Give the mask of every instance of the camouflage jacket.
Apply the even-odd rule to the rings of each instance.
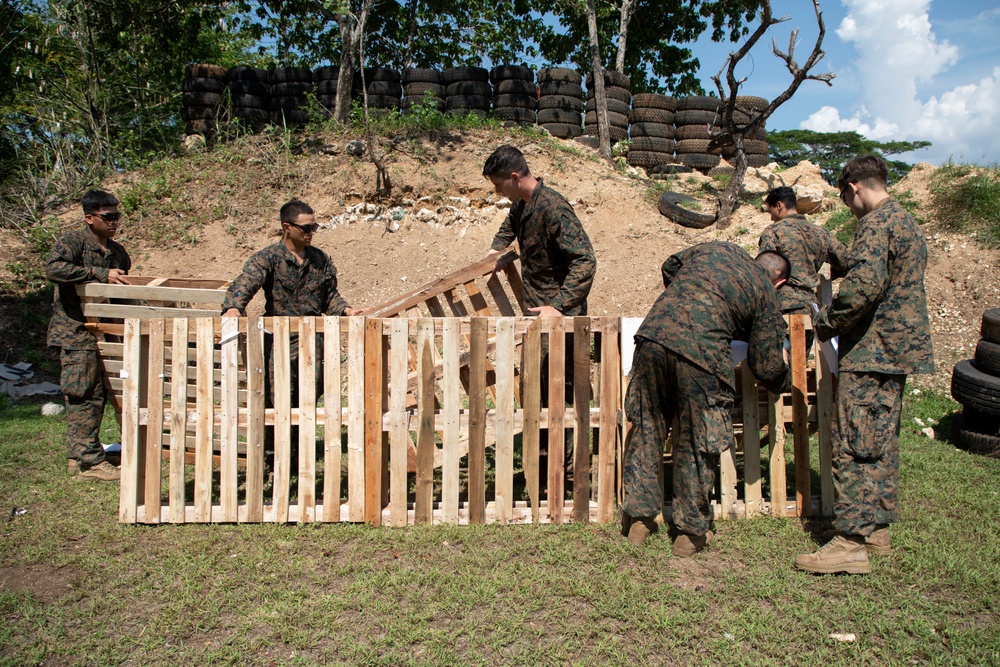
[[[47,345],[71,349],[97,350],[97,340],[84,326],[85,319],[82,310],[81,299],[76,290],[76,284],[94,282],[107,283],[109,269],[116,268],[127,273],[131,267],[131,260],[123,246],[109,239],[106,248],[99,244],[91,231],[87,227],[66,232],[58,241],[50,252],[46,266],[46,278],[55,284],[53,311],[48,330]]]
[[[592,286],[596,269],[596,260],[591,242],[570,204],[557,192],[543,185],[540,179],[528,202],[516,201],[493,240],[492,249],[503,250],[516,239],[519,243],[525,307],[552,306],[565,315],[587,315],[587,298]]]
[[[295,256],[285,245],[282,240],[253,254],[245,263],[242,273],[230,284],[222,309],[222,313],[234,307],[244,315],[248,303],[262,287],[265,294],[265,316],[289,316],[342,315],[349,305],[339,293],[336,267],[326,253],[313,246],[306,246],[306,257],[300,265]]]
[[[839,278],[846,272],[848,261],[847,249],[837,238],[826,229],[807,221],[803,215],[795,214],[774,223],[765,229],[759,240],[759,251],[777,251],[789,260],[791,267],[789,280],[778,290],[783,313],[800,312],[813,316],[812,304],[817,302],[816,291],[819,284],[818,270],[827,262],[831,265],[831,278]]]
[[[850,250],[851,265],[831,304],[821,309],[815,320],[816,335],[823,341],[839,334],[839,353],[841,370],[901,374],[934,372],[934,364],[924,279],[928,256],[926,240],[920,227],[899,203],[887,197],[860,220]]]
[[[715,241],[693,246],[668,258],[662,266],[664,289],[635,335],[658,343],[707,371],[735,390],[735,378],[731,344],[734,339],[748,342],[748,359],[752,373],[773,392],[786,389],[789,375],[783,357],[783,343],[786,326],[780,311],[777,292],[771,284],[765,269],[759,265],[740,247],[730,243]]]

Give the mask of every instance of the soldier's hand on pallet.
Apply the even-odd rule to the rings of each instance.
[[[508,257],[495,260],[493,271],[501,270],[511,263],[513,260],[513,255]],[[495,250],[497,249],[491,249],[486,255],[487,259],[496,257],[501,255],[506,251]]]
[[[344,309],[344,316],[355,316],[359,315],[362,311],[362,309],[348,307]]]
[[[540,317],[562,317],[562,313],[554,307],[545,305],[547,306],[528,308],[528,310],[535,313]]]
[[[240,317],[241,315],[240,311],[235,308],[230,308],[223,313],[221,317]]]
[[[114,284],[129,285],[131,284],[127,278],[127,273],[120,269],[112,268],[108,270],[108,284]]]

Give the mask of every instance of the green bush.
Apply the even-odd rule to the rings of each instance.
[[[974,232],[983,244],[989,247],[1000,247],[1000,167],[977,167],[947,163],[938,170],[932,181],[932,195],[942,225],[953,230]]]

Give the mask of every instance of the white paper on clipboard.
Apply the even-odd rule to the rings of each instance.
[[[839,371],[838,354],[839,356],[839,337],[833,337],[828,341],[820,342],[820,351],[826,361],[831,373],[836,377]],[[813,304],[814,313],[818,314],[819,310],[818,304]]]

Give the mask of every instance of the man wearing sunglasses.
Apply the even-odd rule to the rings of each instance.
[[[92,282],[129,285],[127,275],[131,265],[130,257],[124,248],[113,240],[119,228],[118,200],[110,193],[92,189],[83,195],[82,205],[86,227],[72,230],[60,238],[49,255],[46,267],[46,278],[56,285],[52,315],[48,331],[47,345],[61,348],[61,386],[67,404],[67,436],[69,467],[82,477],[106,481],[120,480],[120,469],[107,461],[99,436],[106,399],[99,363],[97,338],[86,329],[80,298],[76,291],[76,284]]]

